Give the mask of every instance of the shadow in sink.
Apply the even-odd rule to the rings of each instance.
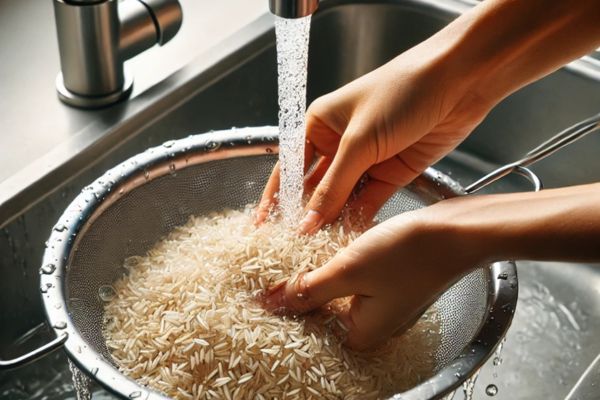
[[[190,80],[186,93],[171,104],[169,97],[144,110],[144,120],[126,121],[127,126],[114,128],[124,136],[115,148],[103,148],[90,166],[89,160],[81,160],[62,170],[64,183],[58,187],[46,185],[43,199],[5,226],[0,233],[0,265],[4,279],[0,280],[0,356],[6,358],[34,346],[31,342],[15,347],[16,340],[44,320],[38,285],[38,270],[44,243],[54,223],[67,205],[83,187],[111,167],[132,155],[168,140],[210,130],[242,126],[275,125],[277,121],[276,70],[273,32],[260,28],[254,37],[244,37],[246,44],[241,50]],[[589,266],[561,265],[546,263],[521,263],[520,282],[522,294],[500,365],[485,364],[476,389],[476,397],[485,398],[485,385],[493,383],[500,388],[496,398],[524,398],[563,397],[600,348],[600,343],[594,339],[600,331],[599,322],[589,315],[600,315],[599,272]],[[347,1],[325,0],[313,20],[309,61],[308,97],[309,101],[371,70],[440,29],[468,6],[459,0],[419,1]],[[552,134],[597,111],[600,103],[600,81],[578,74],[571,69],[564,69],[514,94],[499,105],[459,150],[468,157],[450,157],[437,166],[463,183],[469,183],[494,165],[511,161]],[[44,398],[48,400],[73,397],[65,355],[59,352],[32,365],[0,374],[0,397],[14,399]],[[561,153],[541,162],[535,169],[549,187],[600,180],[597,158],[600,147],[600,136],[590,136]],[[171,81],[152,88],[150,93],[157,96]],[[573,320],[580,329],[574,335],[558,333],[573,328]],[[548,310],[548,295],[553,296],[557,306]],[[143,94],[130,103],[145,104]],[[518,188],[507,183],[506,190]],[[263,28],[264,20],[255,22]],[[568,350],[571,358],[563,358]]]

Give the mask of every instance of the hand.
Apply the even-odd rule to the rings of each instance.
[[[307,130],[306,161],[308,167],[316,158],[316,164],[305,180],[305,193],[313,193],[306,207],[309,211],[301,227],[302,232],[314,232],[324,224],[332,222],[339,214],[360,177],[367,172],[368,181],[348,206],[360,211],[364,221],[370,221],[377,211],[398,188],[409,183],[425,169],[456,147],[485,116],[492,104],[479,99],[459,85],[450,85],[423,55],[424,49],[413,49],[375,71],[312,103],[307,112]],[[258,208],[257,221],[263,221],[275,200],[275,194],[279,188],[279,166],[275,167]]]
[[[294,314],[301,314],[318,308],[336,298],[352,296],[351,307],[338,318],[349,329],[346,344],[356,350],[373,347],[390,337],[401,333],[412,326],[418,317],[452,284],[476,267],[500,260],[519,259],[589,262],[600,262],[600,206],[600,183],[538,192],[475,196],[465,196],[442,201],[426,208],[402,214],[371,228],[322,267],[303,275],[298,279],[275,288],[266,295],[265,306],[271,310],[282,310]]]
[[[434,214],[428,210],[402,214],[372,228],[357,239],[323,267],[302,275],[296,280],[273,289],[266,299],[265,308],[280,313],[300,314],[316,309],[337,298],[352,296],[350,307],[338,314],[338,319],[348,329],[345,344],[357,350],[374,347],[391,336],[400,334],[409,329],[443,291],[480,261],[480,254],[475,251],[464,251],[462,245],[467,248],[467,239],[445,234],[443,225],[431,220]]]
[[[307,214],[301,225],[301,231],[310,232],[335,219],[346,202],[355,184],[365,172],[370,181],[350,203],[351,208],[362,210],[364,218],[368,220],[397,188],[408,183],[427,167],[445,155],[461,142],[495,104],[521,87],[551,72],[573,59],[589,52],[600,45],[600,5],[599,1],[579,0],[571,2],[520,2],[501,0],[489,0],[468,11],[430,38],[402,54],[387,64],[338,90],[315,101],[307,111],[307,166],[317,158],[315,170],[306,177],[306,192],[313,193],[307,206]],[[265,220],[279,186],[279,169],[275,167],[257,211],[257,222]]]

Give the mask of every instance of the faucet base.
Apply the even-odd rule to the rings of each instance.
[[[57,93],[60,100],[67,104],[78,108],[95,109],[105,107],[116,103],[129,97],[132,91],[133,85],[133,77],[128,68],[124,67],[124,84],[120,90],[105,95],[95,96],[84,96],[71,91],[65,87],[62,72],[57,75],[56,82]]]

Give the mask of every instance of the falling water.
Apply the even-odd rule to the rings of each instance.
[[[286,223],[291,226],[295,226],[299,220],[302,208],[303,178],[304,170],[305,124],[307,67],[310,24],[310,16],[294,19],[288,19],[277,17],[275,22],[277,42],[278,77],[279,105],[279,120],[280,142],[279,156],[281,176],[279,198],[279,203]]]
[[[73,384],[76,394],[77,400],[91,400],[91,395],[89,387],[90,385],[90,378],[85,375],[78,367],[69,360],[69,368],[72,374],[73,380]]]

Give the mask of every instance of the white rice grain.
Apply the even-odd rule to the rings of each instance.
[[[109,351],[122,372],[130,377],[175,399],[217,399],[323,398],[378,399],[408,389],[433,374],[436,350],[440,342],[439,325],[434,312],[427,313],[416,326],[401,337],[392,339],[378,349],[366,352],[355,352],[345,348],[334,333],[345,329],[334,315],[344,301],[320,313],[301,318],[281,318],[265,312],[255,298],[277,283],[296,276],[299,271],[309,271],[321,266],[357,236],[339,227],[325,229],[312,236],[300,236],[274,221],[255,228],[248,212],[229,211],[203,217],[195,217],[160,241],[143,257],[129,257],[124,263],[127,274],[113,284],[116,294],[105,306],[104,334]]]

